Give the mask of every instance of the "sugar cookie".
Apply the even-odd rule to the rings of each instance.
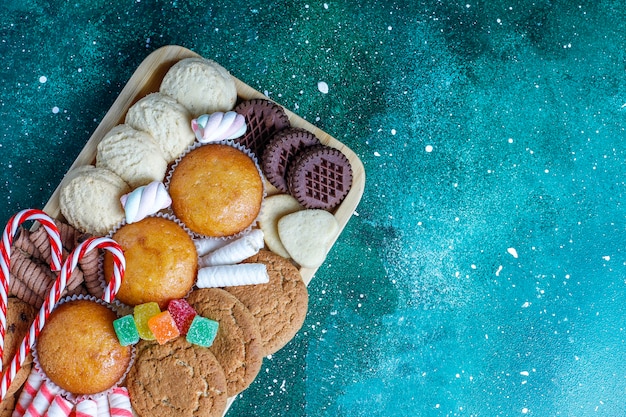
[[[286,250],[299,265],[309,268],[315,268],[321,265],[326,257],[328,251],[337,235],[338,229],[338,223],[335,217],[330,213],[324,210],[318,209],[308,209],[283,216],[278,222],[278,231],[280,239]]]

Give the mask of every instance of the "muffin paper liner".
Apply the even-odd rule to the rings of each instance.
[[[221,145],[227,145],[239,150],[252,159],[261,179],[263,189],[262,192],[261,206],[259,212],[256,217],[249,226],[232,235],[220,237],[208,236],[191,230],[191,232],[195,238],[223,240],[228,240],[239,237],[253,228],[257,225],[257,222],[263,210],[264,201],[267,194],[267,184],[268,182],[263,173],[256,156],[251,150],[231,140],[220,141],[203,144],[197,141],[194,144],[188,147],[186,151],[175,160],[168,171],[164,183],[169,193],[171,178],[178,165],[183,158],[192,151],[202,146]],[[175,217],[178,218],[170,206],[167,210]],[[185,223],[181,219],[181,223]],[[185,227],[190,230],[186,225]]]
[[[195,237],[194,233],[181,221],[171,213],[166,211],[160,211],[153,215],[152,215],[145,218],[158,217],[173,221],[187,233],[193,241]],[[134,306],[129,305],[115,298],[111,304],[119,315],[125,315],[133,313]],[[104,272],[104,253],[101,253],[99,259],[98,268],[99,272],[98,274],[101,285],[104,289],[108,284]],[[111,230],[106,236],[113,239],[113,235],[120,229],[127,224],[124,220]],[[186,298],[193,289],[194,289],[196,280],[194,278],[194,284],[187,294],[180,298]]]
[[[40,364],[37,349],[37,344],[35,344],[32,350],[33,358],[33,368],[39,373],[43,380],[48,382],[59,391],[62,396],[75,404],[86,399],[95,399],[100,396],[104,395],[108,395],[125,380],[130,370],[134,363],[136,354],[136,349],[134,345],[131,346],[131,356],[126,370],[116,383],[106,390],[93,394],[76,394],[63,389],[56,384],[47,376]],[[62,298],[56,306],[69,302],[79,300],[85,300],[92,301],[107,307],[119,315],[118,310],[113,305],[92,296],[87,296],[80,294]]]

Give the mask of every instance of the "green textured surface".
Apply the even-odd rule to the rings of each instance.
[[[2,220],[23,208],[42,207],[137,65],[152,51],[166,44],[180,44],[221,63],[239,78],[350,146],[366,165],[367,181],[361,205],[310,285],[310,311],[302,331],[288,346],[265,361],[260,376],[232,407],[228,416],[588,416],[625,416],[626,373],[624,327],[626,281],[624,183],[626,97],[625,66],[626,3],[621,1],[381,1],[271,2],[109,0],[105,1],[11,0],[0,4],[0,183]],[[318,80],[329,84],[328,95],[317,90]]]

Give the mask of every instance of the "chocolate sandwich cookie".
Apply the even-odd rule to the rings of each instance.
[[[227,405],[226,380],[223,369],[209,349],[188,343],[183,336],[171,342],[161,345],[154,341],[140,341],[136,347],[136,359],[127,378],[127,386],[133,408],[140,417],[148,417],[188,416],[193,417],[222,417]]]
[[[260,159],[262,151],[269,140],[278,132],[290,126],[289,118],[281,106],[269,100],[263,99],[253,99],[241,102],[235,109],[236,112],[241,114],[245,117],[247,128],[246,134],[234,140],[234,142],[244,146],[256,155]]]
[[[262,170],[269,182],[282,192],[288,192],[287,182],[285,176],[288,166],[292,161],[294,156],[307,147],[320,144],[319,140],[313,133],[301,128],[292,127],[283,130],[274,135],[267,145],[263,152],[262,165]]]
[[[234,296],[223,289],[215,288],[194,290],[186,299],[199,315],[217,321],[219,325],[217,334],[213,343],[208,349],[213,353],[222,367],[226,376],[228,397],[232,397],[242,391],[250,385],[260,370],[262,363],[263,356],[261,335],[257,321],[249,310]]]
[[[263,341],[264,356],[275,353],[284,346],[292,339],[302,326],[306,316],[308,307],[308,293],[299,271],[289,260],[266,250],[261,250],[255,255],[245,260],[244,263],[261,263],[265,265],[269,276],[269,282],[264,284],[226,287],[226,290],[235,296],[248,308],[258,321]]]
[[[330,210],[340,204],[348,193],[352,184],[352,168],[348,159],[340,150],[323,145],[317,145],[305,149],[295,157],[293,163],[288,167],[287,182],[290,194],[296,198],[300,204],[306,208]]]

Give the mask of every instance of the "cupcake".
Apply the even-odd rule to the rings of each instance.
[[[37,341],[37,361],[41,369],[50,380],[63,390],[75,395],[93,395],[107,390],[114,386],[123,378],[129,367],[132,355],[132,347],[120,345],[112,323],[117,317],[116,313],[101,303],[87,299],[76,299],[59,305],[50,315]]]
[[[190,291],[195,281],[197,269],[197,252],[191,236],[175,221],[162,217],[148,217],[140,221],[122,226],[111,236],[123,249],[126,261],[125,277],[117,294],[117,300],[131,306],[149,302],[156,302],[163,310],[171,299],[182,298]],[[104,258],[104,275],[108,280],[113,274],[113,256],[107,251]]]
[[[200,235],[211,237],[228,237],[244,231],[253,224],[260,212],[264,191],[263,181],[255,161],[245,152],[235,147],[224,144],[208,144],[193,149],[182,157],[171,173],[169,181],[169,189],[174,214],[191,230]]]

